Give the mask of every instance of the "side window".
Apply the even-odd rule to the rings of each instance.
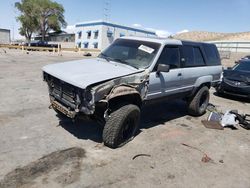
[[[193,48],[194,52],[195,65],[197,66],[201,65],[205,65],[205,62],[200,49],[199,47],[195,47]]]
[[[191,46],[183,46],[182,48],[183,56],[185,59],[185,65],[186,67],[190,67],[195,66],[194,62],[194,58],[193,47]]]
[[[204,49],[207,59],[208,62],[206,63],[209,65],[218,65],[220,64],[220,60],[218,52],[215,46],[216,45],[207,44],[203,44]]]
[[[179,68],[180,66],[180,56],[179,47],[172,47],[166,46],[163,50],[158,60],[157,65],[159,64],[163,64],[170,65],[170,69]]]

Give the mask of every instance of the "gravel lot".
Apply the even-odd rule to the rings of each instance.
[[[47,64],[84,58],[70,53],[59,56],[43,52],[31,52],[25,55],[19,51],[9,50],[5,53],[0,48],[0,164],[0,187],[135,187],[230,187],[245,188],[250,187],[250,142],[249,131],[240,127],[236,130],[227,129],[221,130],[206,129],[200,121],[207,118],[208,113],[199,118],[188,116],[183,102],[179,101],[164,102],[146,106],[142,114],[140,132],[133,141],[121,148],[113,150],[103,146],[101,136],[103,129],[94,122],[80,121],[73,123],[66,119],[60,120],[53,110],[48,109],[49,103],[46,84],[42,81],[41,68]],[[212,88],[210,102],[223,112],[228,109],[238,109],[240,113],[250,113],[250,104],[246,101],[236,98],[226,98],[216,97]],[[183,145],[183,143],[198,148],[207,154],[212,160],[206,163],[201,161],[204,154],[200,151]],[[132,159],[136,154],[146,154],[149,156],[142,156]]]

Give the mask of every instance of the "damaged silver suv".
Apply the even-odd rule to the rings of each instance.
[[[103,124],[104,124],[103,137],[104,144],[112,148],[120,147],[132,139],[138,129],[140,114],[140,110],[145,102],[154,100],[160,98],[166,100],[174,98],[181,98],[187,101],[189,114],[199,116],[205,113],[209,100],[209,88],[219,82],[222,68],[218,51],[215,45],[211,44],[165,39],[133,37],[124,37],[116,40],[96,58],[49,65],[43,67],[43,78],[48,84],[51,106],[55,111],[68,117],[74,119],[81,116],[91,118]]]

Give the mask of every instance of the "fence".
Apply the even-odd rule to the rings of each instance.
[[[250,41],[211,41],[211,43],[214,43],[217,47],[219,51],[223,51],[236,52],[243,52],[250,53]]]
[[[58,44],[58,48],[52,47],[40,47],[26,46],[12,45],[0,44],[0,48],[18,49],[19,49],[23,51],[31,50],[36,51],[49,51],[55,53],[59,53],[63,51],[80,52],[98,53],[100,53],[100,50],[98,49],[89,49],[73,48],[60,48]]]

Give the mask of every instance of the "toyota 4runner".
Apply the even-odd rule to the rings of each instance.
[[[49,65],[43,67],[43,77],[48,85],[51,107],[58,113],[73,119],[80,117],[88,117],[104,124],[103,135],[104,144],[109,147],[114,148],[122,146],[133,138],[138,128],[140,116],[140,110],[145,102],[161,98],[167,101],[171,97],[184,99],[188,105],[188,112],[192,115],[199,116],[205,113],[209,100],[209,88],[219,82],[222,70],[219,54],[215,45],[206,43],[191,42],[169,39],[130,37],[123,37],[116,40],[96,58]]]

